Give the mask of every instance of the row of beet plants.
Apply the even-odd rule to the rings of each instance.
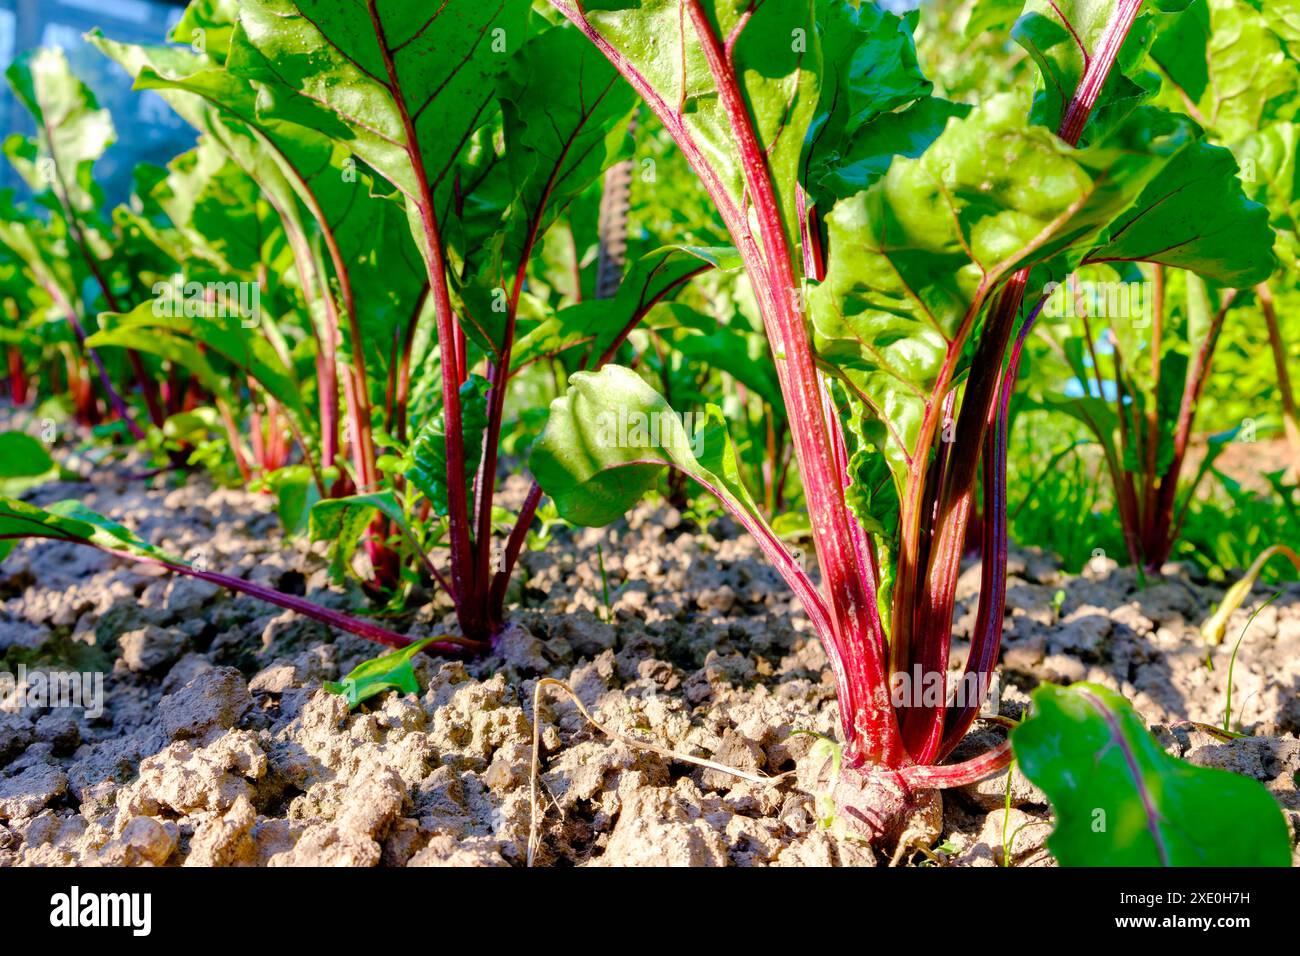
[[[717,500],[754,539],[802,603],[835,672],[842,741],[832,793],[839,825],[872,842],[894,839],[918,804],[1006,769],[1012,758],[1053,799],[1058,823],[1050,845],[1062,862],[1289,863],[1287,827],[1270,794],[1252,781],[1168,758],[1121,696],[1094,685],[1039,688],[1032,716],[989,752],[951,762],[984,704],[980,694],[946,695],[957,577],[978,501],[983,565],[975,631],[960,686],[986,688],[998,661],[1006,587],[1007,418],[1024,344],[1055,291],[1081,271],[1144,269],[1215,316],[1276,269],[1268,208],[1245,195],[1228,139],[1161,94],[1160,58],[1202,8],[1183,0],[1029,0],[1011,32],[1038,66],[1038,84],[967,105],[940,98],[919,68],[909,19],[847,0],[642,0],[636,3],[506,0],[195,0],[164,47],[93,41],[198,130],[198,146],[163,169],[141,170],[133,203],[104,217],[90,170],[112,136],[110,122],[56,52],[20,57],[9,78],[36,118],[38,134],[7,149],[51,211],[48,218],[13,216],[0,240],[21,264],[21,313],[60,316],[72,333],[61,351],[86,381],[92,366],[122,428],[191,458],[222,435],[241,477],[276,492],[286,528],[329,542],[337,576],[357,569],[373,596],[436,585],[453,601],[458,625],[420,648],[450,655],[486,654],[506,629],[507,587],[545,497],[567,522],[600,526],[618,519],[672,471]],[[779,453],[765,461],[763,505],[752,494],[751,456],[734,445],[722,407],[744,407],[745,395],[717,395],[702,415],[682,418],[663,393],[668,359],[634,348],[644,322],[663,330],[663,302],[719,278],[747,288],[759,326],[712,384],[759,394],[784,429],[817,561],[800,561],[771,521],[780,504]],[[597,267],[610,268],[612,242],[573,211],[630,155],[633,125],[660,127],[687,163],[729,246],[660,246],[623,267],[616,293],[584,303],[581,256],[568,294],[556,294],[547,240],[603,241]],[[413,643],[401,632],[172,557],[74,501],[44,509],[4,498],[0,537],[74,540],[203,578],[400,649]],[[1170,457],[1167,419],[1135,399],[1119,406],[1157,480],[1126,517],[1145,529],[1133,559],[1159,562],[1191,414],[1176,416]],[[514,408],[529,369],[556,361],[567,376],[550,410]],[[510,418],[543,425],[526,459],[501,453]],[[500,478],[516,468],[534,480],[517,514],[498,505]],[[938,695],[898,695],[896,674],[937,678]],[[1184,378],[1193,409],[1202,373],[1159,366],[1160,382]],[[676,364],[700,361],[684,346]]]

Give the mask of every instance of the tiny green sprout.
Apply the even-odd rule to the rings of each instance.
[[[957,851],[957,845],[949,839],[937,845],[931,851],[919,845],[915,848],[921,851],[925,858],[918,863],[918,867],[928,868],[946,865],[948,857],[954,856]]]
[[[1241,579],[1227,589],[1218,607],[1202,627],[1202,636],[1208,644],[1216,645],[1222,642],[1229,618],[1245,601],[1264,567],[1275,556],[1280,555],[1286,558],[1300,571],[1300,555],[1285,545],[1275,544],[1262,551],[1243,575]]]
[[[1062,589],[1058,589],[1054,594],[1052,600],[1052,607],[1055,616],[1059,618],[1066,596],[1066,592]]]
[[[535,516],[539,526],[535,529],[530,529],[527,538],[527,546],[529,550],[536,551],[542,550],[550,544],[556,528],[564,526],[568,523],[561,517],[554,503],[549,499],[539,507]]]
[[[831,771],[825,788],[814,794],[817,824],[820,829],[827,830],[833,828],[836,818],[834,793],[839,777],[843,754],[843,749],[839,743],[831,738],[808,730],[794,730],[790,736],[809,735],[817,738],[807,754],[812,761],[821,760],[823,768],[829,761]]]
[[[1011,796],[1012,782],[1017,763],[1013,760],[1008,767],[1005,786],[1004,805],[1004,814],[1002,824],[1002,863],[1004,867],[1010,866],[1010,849],[1009,842],[1015,835],[1008,835],[1007,829],[1011,806]],[[1057,594],[1064,594],[1058,590]]]
[[[1257,616],[1270,604],[1284,593],[1280,589],[1253,611],[1242,630],[1234,647],[1230,658],[1227,676],[1227,685],[1224,716],[1222,728],[1225,732],[1230,732],[1232,692],[1233,684],[1233,673],[1238,652],[1246,634]]]
[[[356,667],[341,682],[325,682],[323,686],[327,692],[346,696],[350,709],[354,709],[362,702],[387,690],[395,689],[405,693],[419,693],[419,687],[415,677],[411,661],[415,654],[432,642],[434,638],[426,638],[398,650],[366,661]]]
[[[698,528],[702,537],[710,537],[710,526],[720,516],[721,510],[714,498],[707,496],[698,496],[690,502],[689,506],[682,514]]]

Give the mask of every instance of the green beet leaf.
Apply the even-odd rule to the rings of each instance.
[[[585,301],[563,308],[545,319],[518,340],[512,356],[512,364],[518,368],[543,357],[583,344],[593,362],[600,359],[621,334],[641,321],[651,307],[672,297],[700,272],[710,268],[732,273],[740,268],[739,254],[729,247],[666,246],[646,254],[633,263],[612,299]]]
[[[234,26],[238,16],[239,0],[194,0],[188,6],[172,31],[170,38],[175,42],[190,45],[192,49],[205,53],[216,62],[225,62],[229,53]]]
[[[1295,40],[1286,38],[1288,27],[1275,0],[1254,5],[1236,0],[1197,0],[1156,38],[1151,55],[1166,71],[1172,84],[1190,99],[1199,117],[1219,140],[1232,145],[1278,121],[1295,121],[1300,103],[1296,95],[1300,82],[1300,65],[1295,58]]]
[[[1102,245],[1088,254],[1084,262],[1116,261],[1121,262],[1147,261],[1189,270],[1232,287],[1245,289],[1269,277],[1276,264],[1272,254],[1273,236],[1268,223],[1268,209],[1244,195],[1234,155],[1227,149],[1200,141],[1188,144],[1161,171],[1132,206],[1109,226]]]
[[[169,46],[135,46],[92,36],[92,42],[136,77],[136,87],[156,91],[188,122],[204,134],[200,147],[220,151],[257,185],[279,218],[294,252],[294,265],[310,279],[318,267],[310,250],[312,222],[326,237],[326,248],[336,250],[339,281],[347,280],[344,311],[357,313],[358,326],[366,331],[361,343],[369,369],[384,367],[393,331],[408,321],[413,302],[418,302],[426,278],[417,247],[407,227],[402,206],[378,188],[374,174],[355,158],[347,138],[332,123],[319,128],[305,126],[281,115],[273,105],[296,97],[241,27],[231,21],[224,68],[213,63],[211,46],[206,56]],[[193,224],[182,207],[167,209],[172,219],[201,238],[239,233],[238,227],[203,228],[197,209]],[[185,190],[173,189],[178,201],[184,201]],[[351,337],[344,340],[345,349],[355,347]]]
[[[43,509],[9,497],[0,497],[0,559],[9,553],[15,540],[32,537],[54,539],[91,545],[105,550],[118,551],[175,565],[185,565],[184,561],[172,556],[148,543],[125,527],[92,511],[76,500],[63,500]]]
[[[296,376],[267,340],[245,328],[240,315],[176,315],[164,300],[150,300],[124,315],[108,313],[101,317],[107,327],[89,338],[88,345],[116,345],[146,351],[179,362],[199,377],[204,384],[220,395],[230,388],[203,353],[205,348],[220,356],[241,372],[254,380],[301,422],[309,418]]]
[[[795,185],[800,169],[806,136],[819,109],[819,40],[813,5],[803,0],[772,0],[756,5],[735,4],[726,0],[703,0],[699,7],[713,37],[736,37],[729,51],[741,92],[752,117],[758,141],[767,158],[786,226],[797,223]],[[745,201],[741,160],[734,146],[728,116],[697,36],[699,28],[680,0],[644,0],[633,5],[622,0],[553,0],[552,5],[574,21],[582,21],[610,45],[645,82],[648,96],[676,111],[683,129],[706,158],[711,171],[705,174],[725,193],[730,208],[721,212],[738,223]],[[676,39],[686,31],[685,43]],[[794,245],[799,236],[787,236]]]
[[[715,315],[704,313],[685,303],[671,303],[656,311],[649,320],[649,326],[671,343],[672,348],[698,366],[712,368],[726,373],[760,397],[775,409],[784,408],[778,379],[764,335],[743,327],[740,322],[723,323]]]
[[[17,133],[5,141],[5,151],[33,190],[39,194],[55,188],[77,214],[91,213],[100,205],[100,195],[91,175],[93,165],[115,141],[115,132],[108,110],[100,109],[91,90],[73,74],[63,51],[56,48],[42,48],[20,54],[7,69],[6,76],[18,98],[32,114],[38,129],[37,138],[29,141]],[[39,163],[42,158],[50,160],[51,166],[44,170]]]
[[[1019,267],[1045,261],[1088,242],[1138,197],[1144,185],[1190,133],[1178,129],[1147,143],[1148,152],[1121,156],[1072,150],[1047,130],[1028,124],[1026,97],[1009,94],[994,98],[964,118],[955,118],[920,157],[895,159],[886,174],[867,189],[836,203],[826,219],[830,250],[826,279],[809,293],[817,352],[852,382],[854,395],[890,428],[885,450],[901,484],[916,446],[925,408],[949,353],[960,355],[980,313],[998,283]]]
[[[507,312],[499,305],[514,292],[522,259],[578,195],[624,152],[635,95],[599,50],[568,25],[549,29],[529,39],[511,60],[499,82],[504,152],[465,200],[465,206],[479,205],[473,222],[464,222],[463,242],[470,276],[463,289],[465,329],[485,351],[496,352],[503,346]]]
[[[1012,30],[1013,37],[1025,48],[1040,69],[1041,83],[1034,107],[1034,120],[1054,131],[1060,127],[1071,98],[1085,77],[1086,67],[1102,45],[1108,27],[1117,22],[1121,7],[1120,0],[1029,0]],[[1160,78],[1146,66],[1145,56],[1153,30],[1186,7],[1190,0],[1159,0],[1141,6],[1134,26],[1128,33],[1094,107],[1080,142],[1085,144],[1103,136],[1159,90]]]
[[[420,223],[440,218],[439,199],[450,195],[461,150],[475,129],[482,125],[497,95],[496,79],[506,68],[525,37],[526,0],[453,0],[434,6],[414,0],[382,0],[376,3],[338,3],[333,0],[249,0],[240,7],[240,28],[259,56],[242,58],[234,67],[240,76],[260,86],[256,112],[262,123],[283,122],[317,131],[343,146],[386,179],[406,198],[416,239],[425,248],[428,238]]]
[[[1290,843],[1286,822],[1274,798],[1260,783],[1223,770],[1199,767],[1169,756],[1146,730],[1138,714],[1122,696],[1095,684],[1080,683],[1065,687],[1045,684],[1033,693],[1033,714],[1011,732],[1015,754],[1024,775],[1047,793],[1056,814],[1056,826],[1047,844],[1062,866],[1290,866]]]
[[[920,70],[914,40],[905,20],[875,4],[857,4],[841,0],[817,5],[817,21],[823,63],[819,105],[807,147],[805,185],[820,204],[868,186],[870,172],[883,172],[893,154],[923,150],[943,128],[945,101],[929,96],[933,85]],[[881,127],[888,127],[889,133],[881,135]]]
[[[0,433],[0,492],[9,495],[16,495],[27,489],[58,476],[59,470],[44,444],[36,438],[23,432],[9,431]]]
[[[683,418],[632,370],[610,364],[598,372],[573,374],[567,394],[553,402],[544,434],[534,448],[529,465],[538,483],[552,497],[561,516],[577,525],[602,526],[624,515],[654,486],[665,467],[675,468],[701,484],[744,520],[757,515],[759,511],[739,478],[735,450],[727,434],[721,410],[710,404],[698,421]]]

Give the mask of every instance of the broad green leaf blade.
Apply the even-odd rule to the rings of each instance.
[[[883,424],[867,412],[861,403],[850,405],[851,411],[846,422],[845,435],[849,460],[848,468],[852,483],[846,490],[846,504],[864,529],[886,545],[893,540],[897,527],[900,506],[897,487],[892,480],[888,460],[889,437]]]
[[[23,278],[32,286],[41,288],[46,295],[57,294],[63,302],[74,303],[78,301],[77,278],[66,256],[61,254],[57,235],[38,220],[22,214],[0,193],[0,249],[22,265]]]
[[[1193,0],[1188,8],[1164,24],[1152,42],[1150,56],[1160,67],[1172,83],[1195,103],[1203,97],[1209,84],[1209,69],[1206,52],[1211,32],[1209,5],[1206,0]]]
[[[567,394],[553,402],[544,433],[532,452],[530,467],[539,485],[552,498],[561,516],[576,524],[599,527],[615,520],[632,508],[655,484],[664,467],[676,468],[708,489],[735,513],[756,517],[758,510],[740,478],[734,447],[729,439],[720,409],[710,404],[700,419],[679,416],[659,394],[630,369],[609,364],[598,372],[573,374]]]
[[[124,526],[95,512],[77,500],[64,500],[50,505],[47,510],[55,516],[87,525],[93,530],[87,541],[98,546],[121,550],[134,554],[151,557],[174,564],[186,564],[146,541]]]
[[[151,354],[170,361],[185,369],[197,379],[203,387],[213,393],[214,397],[229,402],[233,397],[230,381],[215,369],[198,343],[168,332],[143,326],[117,326],[97,332],[86,340],[90,348],[118,347]]]
[[[464,201],[464,205],[479,205],[475,223],[465,223],[462,240],[469,278],[463,291],[466,330],[486,352],[499,352],[504,342],[507,312],[493,306],[513,295],[526,256],[573,200],[598,179],[605,168],[621,156],[628,141],[628,123],[636,100],[633,92],[599,50],[568,24],[534,35],[511,59],[509,69],[499,80],[504,156]]]
[[[23,478],[37,477],[45,474],[56,466],[44,443],[34,437],[23,432],[13,431],[0,432],[0,479]]]
[[[894,550],[896,546],[900,514],[900,494],[891,459],[892,438],[884,421],[872,413],[863,402],[846,401],[842,381],[833,384],[832,394],[840,413],[848,458],[849,485],[845,488],[845,503],[862,529],[872,536],[877,552],[880,579],[877,583],[876,602],[887,638],[892,628],[893,589],[895,581]]]
[[[886,173],[895,156],[918,157],[937,139],[952,118],[968,116],[971,107],[964,104],[950,102],[938,97],[925,97],[903,110],[882,115],[851,138],[834,162],[826,164],[819,182],[819,201],[826,203],[850,196],[868,187]]]
[[[1081,683],[1064,688],[1048,684],[1033,692],[1034,714],[1011,732],[1015,755],[1025,776],[1047,793],[1058,820],[1047,846],[1064,866],[1290,866],[1290,840],[1285,820],[1273,796],[1259,783],[1226,771],[1195,766],[1165,754],[1125,698],[1099,685]]]
[[[208,56],[177,47],[123,44],[92,33],[88,40],[135,78],[137,87],[155,90],[182,118],[201,133],[200,147],[194,157],[179,157],[170,165],[172,185],[168,215],[201,252],[224,233],[193,226],[188,217],[200,197],[182,183],[191,176],[198,184],[221,169],[215,154],[224,154],[257,186],[275,211],[293,247],[300,270],[310,258],[304,212],[298,201],[299,186],[287,176],[277,153],[245,122],[256,101],[256,92],[246,83],[214,65]]]
[[[1253,6],[1263,14],[1270,27],[1275,33],[1289,44],[1300,44],[1300,0],[1251,0]]]
[[[1268,206],[1274,228],[1296,234],[1300,229],[1300,188],[1300,179],[1297,175],[1297,157],[1300,153],[1300,125],[1289,122],[1279,122],[1248,136],[1235,146],[1234,152],[1242,164],[1245,187],[1250,198]]]
[[[1277,121],[1294,121],[1300,108],[1300,65],[1297,61],[1295,41],[1284,38],[1288,28],[1282,18],[1272,15],[1275,0],[1259,5],[1237,0],[1197,0],[1162,32],[1153,45],[1152,56],[1194,105],[1198,119],[1222,142],[1231,146]]]
[[[1012,30],[1012,36],[1025,48],[1040,69],[1042,83],[1034,105],[1034,120],[1054,131],[1059,129],[1069,104],[1084,77],[1086,67],[1102,47],[1105,35],[1120,18],[1123,0],[1029,0]],[[1139,24],[1130,29],[1099,94],[1080,142],[1088,143],[1106,134],[1159,89],[1159,77],[1142,66],[1149,35],[1148,24]],[[1147,5],[1162,10],[1181,10],[1189,0],[1167,0]]]
[[[713,368],[726,373],[752,391],[775,409],[784,409],[775,365],[763,335],[726,324],[683,303],[672,303],[656,311],[650,323],[652,328],[670,342],[674,350],[703,367]]]
[[[975,0],[962,35],[970,39],[989,33],[1004,36],[1009,33],[1011,28],[1022,12],[1025,4],[1020,0]]]
[[[44,443],[34,437],[23,432],[7,431],[0,434],[0,492],[6,495],[17,495],[58,475],[58,468]]]
[[[852,386],[852,398],[866,403],[891,432],[886,450],[900,485],[909,457],[926,452],[916,447],[924,411],[950,352],[960,356],[978,315],[999,283],[1019,268],[1047,262],[1064,253],[1080,258],[1103,228],[1135,200],[1147,183],[1192,135],[1191,126],[1171,120],[1145,126],[1120,147],[1073,150],[1046,129],[1028,124],[1026,98],[1010,94],[996,97],[963,118],[950,119],[944,131],[919,158],[896,157],[886,174],[865,190],[836,203],[826,219],[829,252],[826,279],[808,293],[818,355],[840,371]]]
[[[375,175],[355,160],[348,138],[332,138],[333,125],[312,129],[281,117],[267,105],[298,95],[278,79],[272,66],[238,26],[231,24],[227,68],[216,68],[209,57],[170,47],[134,46],[92,37],[92,42],[137,77],[136,88],[156,90],[188,121],[255,181],[282,220],[296,255],[298,269],[310,268],[309,228],[312,219],[336,249],[349,287],[363,337],[367,370],[386,371],[394,332],[405,324],[426,280],[418,248],[405,221],[403,206],[378,188]],[[370,375],[372,388],[381,389],[383,374]],[[187,223],[183,210],[168,210],[174,220]],[[199,230],[199,236],[222,235],[231,230]],[[353,343],[348,337],[343,346],[349,354]]]
[[[274,489],[278,500],[277,511],[286,534],[296,534],[306,529],[311,511],[314,505],[322,499],[310,469],[305,465],[291,465],[280,469],[266,476],[266,483]]]
[[[254,330],[243,327],[244,317],[213,308],[196,315],[202,303],[187,295],[183,301],[170,289],[166,295],[143,303],[127,314],[107,313],[101,317],[108,327],[87,340],[92,345],[127,345],[194,364],[195,372],[217,387],[222,381],[197,346],[211,350],[255,381],[302,423],[309,418],[295,374],[280,358],[271,344]]]
[[[260,185],[230,158],[227,150],[210,137],[203,136],[196,148],[174,158],[168,165],[166,175],[154,187],[151,197],[170,220],[187,245],[186,266],[192,273],[209,264],[219,275],[251,277],[261,262],[268,236],[281,228],[280,221],[261,200]]]
[[[347,696],[350,708],[355,708],[363,701],[391,689],[400,691],[405,694],[419,694],[419,688],[411,662],[415,655],[435,639],[426,638],[393,652],[388,653],[362,663],[355,668],[340,682],[324,682],[323,686],[326,691]]]
[[[1231,148],[1242,166],[1241,176],[1249,197],[1268,206],[1274,227],[1294,234],[1296,230],[1296,121],[1300,116],[1300,49],[1294,36],[1297,20],[1293,0],[1265,4],[1212,0],[1194,0],[1188,9],[1161,30],[1152,46],[1151,56],[1168,75],[1178,97],[1215,141]],[[1294,255],[1288,250],[1283,257],[1293,261]]]
[[[170,38],[173,42],[189,45],[196,52],[204,53],[215,61],[224,63],[229,52],[234,26],[238,16],[239,0],[192,0],[170,34]]]
[[[911,31],[905,20],[877,5],[834,0],[816,6],[817,24],[821,44],[822,72],[819,102],[806,147],[804,184],[820,204],[866,187],[869,167],[887,168],[892,154],[922,151],[943,128],[945,102],[929,96],[933,85],[921,72]]]
[[[844,0],[831,0],[818,5],[817,26],[820,37],[824,78],[820,86],[820,100],[817,120],[819,134],[826,129],[851,137],[876,118],[927,96],[934,86],[921,71],[910,27],[904,19],[876,4],[859,4]]]
[[[261,62],[241,65],[242,76],[266,84],[258,113],[265,119],[284,120],[322,132],[346,145],[418,207],[426,186],[435,194],[448,188],[461,146],[481,121],[495,95],[495,80],[523,41],[528,4],[525,0],[450,0],[437,5],[411,0],[338,3],[333,0],[248,0],[241,4],[240,23],[247,38],[262,54]]]
[[[1268,209],[1244,196],[1236,160],[1228,149],[1196,141],[1177,153],[1131,207],[1111,224],[1101,246],[1089,253],[1085,261],[1152,262],[1189,270],[1234,288],[1248,288],[1266,279],[1277,265],[1272,252],[1274,237],[1268,222]]]

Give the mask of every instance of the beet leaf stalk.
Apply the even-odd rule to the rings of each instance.
[[[938,524],[928,544],[928,569],[923,591],[929,598],[917,605],[913,632],[918,642],[911,659],[927,673],[947,673],[949,638],[961,557],[974,501],[981,448],[985,462],[986,517],[996,527],[984,542],[986,574],[982,584],[979,626],[973,639],[972,656],[984,665],[967,671],[967,677],[986,678],[997,659],[1005,591],[1006,533],[1005,471],[1007,412],[1026,332],[1037,314],[1037,308],[1026,320],[1005,376],[978,374],[981,369],[1000,368],[1029,283],[1031,270],[1027,267],[1016,272],[1001,290],[977,345],[953,438],[954,454],[940,459],[946,466],[936,483],[939,493],[932,509],[923,506],[921,514],[932,515]],[[1056,133],[1069,146],[1077,146],[1110,71],[1141,6],[1141,0],[1120,0],[1102,30]],[[905,713],[903,728],[909,751],[919,763],[930,763],[958,743],[971,709],[968,703],[958,723],[945,731],[945,709],[939,706],[913,707]],[[895,662],[902,663],[909,633],[905,620],[897,632]],[[984,446],[988,424],[995,415],[999,431],[991,448]],[[1000,464],[988,469],[989,459],[1000,457]],[[946,736],[948,749],[941,747]]]
[[[235,592],[245,594],[298,613],[345,632],[391,647],[402,648],[412,643],[412,639],[363,619],[353,617],[242,579],[196,567],[149,544],[124,527],[97,515],[76,501],[63,501],[44,509],[10,498],[0,497],[0,559],[8,554],[16,540],[27,538],[48,539],[87,545],[117,556],[206,581]],[[471,656],[485,649],[475,641],[461,638],[452,638],[425,646],[429,651],[455,656]]]
[[[1274,362],[1281,402],[1284,427],[1293,462],[1291,471],[1293,478],[1300,479],[1300,414],[1297,410],[1295,394],[1287,363],[1288,351],[1280,329],[1270,285],[1262,283],[1256,287],[1256,293],[1265,321],[1269,337],[1270,349]]]

